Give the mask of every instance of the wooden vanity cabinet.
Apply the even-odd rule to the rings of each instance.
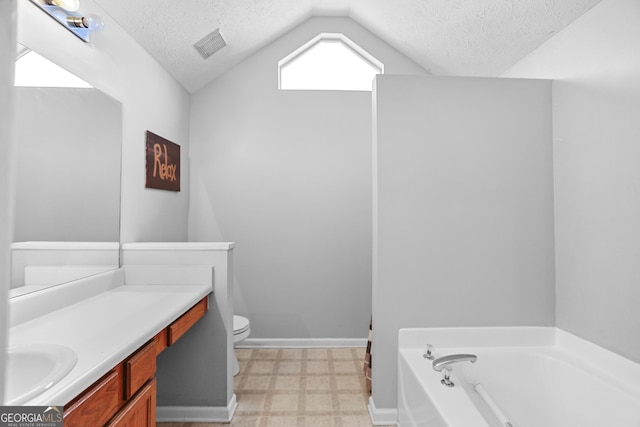
[[[156,335],[153,340],[154,340],[156,352],[156,356],[158,355],[167,348],[168,344],[168,335],[167,328],[165,328],[157,334]]]
[[[167,347],[173,344],[205,314],[208,309],[208,297],[205,297],[175,321],[160,331],[149,341],[65,406],[64,411],[64,427],[104,426],[115,427],[156,427],[156,357]]]

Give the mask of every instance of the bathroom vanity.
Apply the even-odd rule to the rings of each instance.
[[[156,367],[156,357],[169,346],[173,345],[181,336],[203,317],[208,309],[208,297],[205,297],[177,319],[161,330],[149,341],[117,365],[101,378],[81,393],[64,407],[64,425],[71,427],[75,426],[100,425],[119,426],[124,425],[147,426],[152,427],[156,425],[156,381],[155,377]]]
[[[25,392],[24,379],[20,366],[8,371],[9,391],[5,405],[52,406],[64,407],[65,426],[114,425],[154,426],[156,421],[172,421],[190,414],[206,421],[230,421],[236,408],[230,355],[233,350],[231,321],[232,243],[166,243],[162,244],[128,244],[123,247],[123,267],[10,299],[9,349],[23,352],[30,358],[29,352],[39,351],[52,360],[48,353],[60,348],[64,350],[49,370],[66,365],[66,370],[43,386],[36,381]],[[193,356],[206,361],[206,367],[191,360]],[[200,394],[191,396],[183,391],[192,389]],[[197,387],[208,387],[205,393]],[[200,403],[207,398],[207,406]],[[180,400],[174,396],[180,392]]]

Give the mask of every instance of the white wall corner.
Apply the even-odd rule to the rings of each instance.
[[[376,408],[375,403],[372,396],[370,397],[368,407],[372,425],[386,425],[384,426],[393,425],[398,425],[398,412],[397,408]]]

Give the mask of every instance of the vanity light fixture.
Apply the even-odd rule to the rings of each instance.
[[[86,28],[92,31],[97,31],[101,30],[104,26],[103,22],[98,16],[91,14],[84,16],[80,17],[76,16],[67,16],[66,20],[67,20],[68,25],[72,26],[76,28]]]
[[[80,0],[30,0],[42,10],[49,15],[59,23],[82,40],[88,44],[91,32],[103,30],[104,24],[100,17],[92,14],[84,15],[77,12],[80,6]]]

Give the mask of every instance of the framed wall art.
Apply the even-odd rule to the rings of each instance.
[[[180,192],[180,146],[147,130],[146,135],[146,183],[145,187]]]

